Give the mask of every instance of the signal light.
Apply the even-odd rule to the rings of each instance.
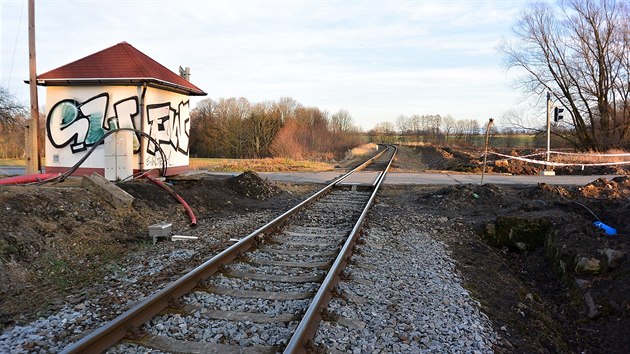
[[[563,116],[564,108],[555,107],[554,110],[554,122],[558,122],[559,120],[563,119]]]

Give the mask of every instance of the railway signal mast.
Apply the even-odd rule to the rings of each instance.
[[[551,122],[550,118],[551,104],[551,92],[547,90],[546,101],[546,118],[547,140],[546,161],[549,162],[550,160],[550,142]],[[546,176],[552,176],[556,173],[550,168],[552,166],[546,165],[544,169],[541,171],[541,175]]]

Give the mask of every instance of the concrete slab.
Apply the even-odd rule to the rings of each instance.
[[[127,208],[131,208],[134,197],[129,194],[125,191],[98,174],[95,173],[90,176],[84,176],[81,183],[82,187],[102,197],[116,209]]]

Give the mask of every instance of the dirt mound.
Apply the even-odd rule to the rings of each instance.
[[[566,166],[553,168],[557,175],[605,175],[626,174],[629,172],[622,167],[612,165],[614,166]]]
[[[453,148],[426,145],[414,148],[420,153],[423,162],[429,169],[438,170],[448,170],[462,172],[481,172],[482,167],[480,159],[472,154],[459,150]]]
[[[488,307],[489,316],[498,323],[504,323],[508,333],[512,331],[524,334],[527,342],[539,342],[529,350],[525,350],[524,341],[515,337],[506,337],[523,352],[594,352],[627,353],[630,349],[630,341],[626,335],[630,320],[630,220],[627,216],[630,212],[630,179],[624,176],[609,180],[602,178],[581,187],[560,187],[542,183],[532,188],[524,188],[464,185],[447,187],[418,195],[415,206],[426,212],[434,213],[450,224],[465,223],[478,232],[473,238],[465,239],[458,234],[449,244],[460,259],[459,267],[468,278],[476,279],[483,287],[473,284],[472,290]],[[592,223],[597,220],[617,229],[617,235],[608,235]],[[507,240],[490,251],[486,246],[499,239]],[[545,333],[543,337],[528,338],[529,333]],[[518,280],[508,282],[508,274],[515,274]],[[511,298],[507,289],[519,289]]]
[[[274,184],[265,179],[261,178],[255,171],[246,171],[239,175],[228,179],[228,185],[235,191],[241,195],[248,198],[260,200],[264,200],[277,195],[282,191]]]
[[[482,186],[468,184],[460,185],[448,186],[440,189],[432,194],[420,196],[417,201],[421,203],[427,203],[434,206],[446,206],[450,209],[464,209],[469,208],[474,205],[504,205],[504,192],[500,187],[492,184],[486,184]]]
[[[236,192],[225,177],[201,175],[170,179],[166,182],[191,206],[200,223],[193,231],[187,214],[175,199],[164,190],[148,180],[134,180],[117,184],[135,198],[131,208],[122,210],[114,208],[95,194],[80,187],[80,179],[72,178],[61,184],[40,186],[0,186],[0,218],[3,222],[0,234],[0,329],[13,323],[17,319],[26,320],[61,305],[68,295],[99,280],[127,255],[149,247],[148,226],[163,221],[173,222],[173,229],[185,235],[203,235],[215,229],[210,221],[225,215],[240,215],[260,210],[286,210],[287,205],[294,205],[296,197],[289,193],[284,193],[265,201],[247,198]],[[233,179],[240,191],[261,197],[279,194],[280,189],[252,174]],[[298,194],[310,191],[310,187],[297,190]],[[26,297],[30,298],[28,302],[22,301]]]
[[[605,178],[600,178],[586,185],[579,190],[581,196],[589,198],[595,198],[614,199],[627,198],[630,194],[630,179],[625,176],[615,178],[609,181]]]

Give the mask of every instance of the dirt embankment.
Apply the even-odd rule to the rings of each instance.
[[[483,169],[483,150],[479,148],[443,147],[427,144],[420,146],[400,146],[398,161],[394,165],[395,170],[404,171],[449,171],[467,173],[481,173]],[[488,154],[486,173],[507,173],[517,175],[538,175],[545,166],[515,159],[507,159],[496,155]],[[555,167],[554,170],[557,175],[615,175],[628,173],[627,165],[611,166],[577,166]],[[504,149],[497,152],[506,155],[523,157],[542,152],[531,149]]]
[[[165,191],[147,180],[134,181],[118,184],[135,198],[132,208],[123,210],[114,208],[97,195],[81,187],[78,179],[73,179],[61,185],[49,186],[0,186],[0,218],[3,222],[0,234],[0,329],[17,321],[25,321],[50,312],[62,305],[68,296],[76,295],[83,287],[101,281],[104,276],[120,265],[126,255],[153,247],[148,235],[148,225],[167,220],[179,234],[205,236],[212,227],[212,220],[223,218],[236,218],[258,210],[285,211],[289,205],[295,205],[302,194],[310,192],[314,187],[281,187],[260,178],[254,172],[247,172],[231,179],[200,175],[168,180],[173,187],[192,207],[199,221],[197,228],[191,228],[189,218],[180,205]],[[236,236],[225,234],[224,239]]]
[[[630,194],[630,178],[621,177],[611,180],[601,179],[580,188],[565,188],[546,185],[516,189],[491,185],[478,186],[466,185],[444,187],[431,192],[420,193],[416,201],[419,212],[435,214],[450,226],[444,234],[438,233],[450,246],[466,279],[467,286],[479,299],[506,341],[500,351],[511,352],[591,352],[630,353],[630,338],[626,335],[630,324],[630,225],[627,199]],[[598,219],[618,230],[617,235],[609,235],[592,224]],[[467,227],[476,231],[472,234],[466,233]]]

